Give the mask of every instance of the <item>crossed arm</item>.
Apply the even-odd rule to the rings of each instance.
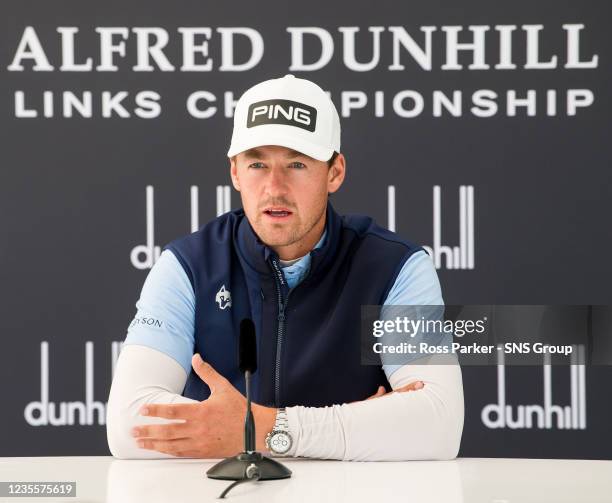
[[[438,365],[433,361],[402,366],[391,375],[392,392],[362,401],[326,407],[287,407],[289,424],[295,441],[289,455],[326,459],[371,460],[451,459],[457,455],[463,424],[463,400],[460,367],[446,356],[436,356]],[[242,450],[242,435],[245,407],[244,397],[227,381],[194,354],[193,364],[196,371],[212,389],[211,397],[201,403],[180,395],[187,377],[182,367],[170,357],[154,349],[138,345],[128,345],[123,348],[117,364],[107,409],[107,437],[111,452],[115,457],[127,459],[161,458],[178,456],[216,458],[233,455]],[[257,450],[266,451],[262,440],[274,423],[276,409],[254,405],[257,434]],[[422,389],[412,385],[417,382],[423,382]],[[134,430],[139,431],[140,437],[133,436]]]

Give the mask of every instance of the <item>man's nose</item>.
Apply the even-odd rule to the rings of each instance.
[[[283,168],[275,168],[277,167],[271,169],[267,178],[266,183],[266,189],[269,194],[274,195],[283,194],[287,192],[287,176]]]

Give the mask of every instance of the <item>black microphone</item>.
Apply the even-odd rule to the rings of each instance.
[[[245,374],[247,406],[245,421],[244,442],[245,452],[250,453],[255,451],[256,444],[254,420],[251,407],[251,393],[250,388],[251,380],[251,376],[257,369],[257,355],[255,325],[251,319],[245,318],[240,322],[239,347],[239,368],[241,372]]]
[[[239,349],[239,368],[242,373],[249,371],[252,374],[256,372],[257,368],[257,354],[255,326],[251,319],[245,318],[240,322]]]
[[[255,325],[251,319],[241,319],[238,349],[238,362],[240,371],[244,373],[245,377],[247,406],[244,435],[244,451],[233,457],[227,458],[214,465],[206,473],[209,478],[235,481],[221,493],[220,498],[224,498],[232,488],[239,484],[250,481],[283,479],[291,476],[292,472],[282,464],[256,451],[256,439],[255,424],[251,406],[251,376],[257,369],[257,343]]]

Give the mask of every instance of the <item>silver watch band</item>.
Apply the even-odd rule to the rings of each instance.
[[[286,408],[282,407],[277,409],[277,413],[275,423],[274,430],[289,431],[289,425],[287,413],[286,412]]]

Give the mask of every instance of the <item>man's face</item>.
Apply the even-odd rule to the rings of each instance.
[[[312,239],[319,237],[324,225],[328,193],[335,192],[341,184],[344,177],[344,159],[341,153],[331,169],[328,164],[282,146],[268,145],[241,152],[231,161],[231,174],[234,187],[240,192],[245,213],[254,230],[263,242],[272,247],[290,247],[295,244],[298,250],[301,241],[307,242],[308,246],[313,246]]]

